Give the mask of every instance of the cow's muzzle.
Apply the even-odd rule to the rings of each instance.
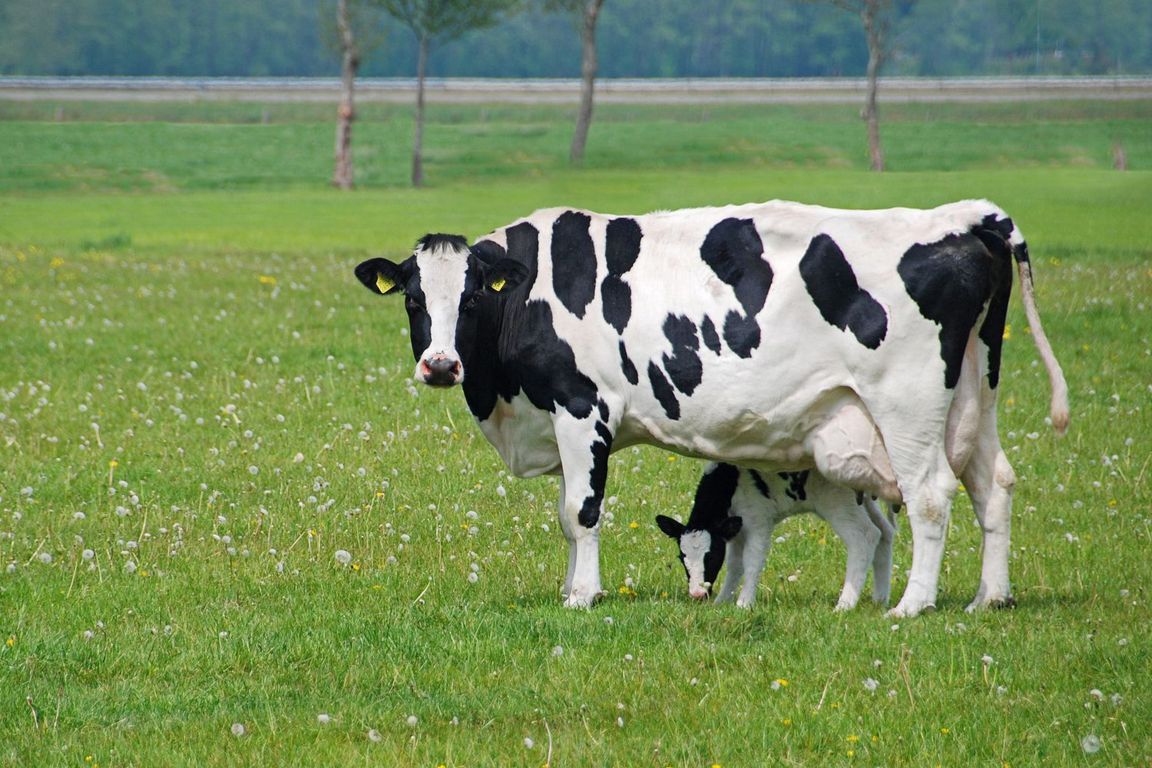
[[[449,387],[460,383],[463,377],[461,362],[443,355],[437,355],[421,361],[418,367],[418,377],[427,385],[439,387]]]

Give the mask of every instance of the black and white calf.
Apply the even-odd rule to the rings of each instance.
[[[356,275],[372,292],[405,294],[418,380],[433,386],[460,385],[483,433],[516,476],[562,475],[560,522],[570,547],[564,593],[569,606],[590,606],[601,592],[598,542],[609,455],[625,446],[648,442],[687,455],[769,472],[813,469],[834,483],[907,506],[914,551],[908,585],[893,615],[914,615],[934,605],[953,495],[962,479],[984,532],[982,576],[972,607],[1011,602],[1008,568],[1010,503],[1015,476],[999,443],[995,421],[1001,345],[1015,259],[1034,341],[1052,380],[1052,424],[1061,432],[1067,425],[1066,385],[1038,321],[1026,244],[1008,215],[987,201],[966,201],[928,210],[847,211],[776,201],[762,204],[674,211],[631,217],[567,209],[542,210],[491,233],[471,246],[459,236],[429,235],[419,241],[412,256],[399,264],[378,257],[358,265]]]
[[[686,524],[662,514],[655,517],[660,530],[677,542],[688,581],[689,596],[698,599],[707,599],[725,561],[729,564],[715,602],[730,602],[739,587],[738,607],[751,607],[773,538],[776,523],[795,515],[811,511],[828,522],[847,549],[846,577],[835,609],[840,612],[857,606],[870,567],[873,573],[873,602],[886,605],[890,594],[894,524],[870,498],[834,484],[809,471],[760,474],[755,470],[742,470],[730,464],[709,464],[698,484],[690,516]]]

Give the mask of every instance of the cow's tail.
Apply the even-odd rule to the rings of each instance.
[[[1027,246],[1018,231],[1014,229],[1010,240],[1020,279],[1023,304],[1033,340],[1049,377],[1051,389],[1050,414],[1053,427],[1058,434],[1064,434],[1069,424],[1068,388],[1061,368],[1043,329],[1035,298],[1032,270]]]

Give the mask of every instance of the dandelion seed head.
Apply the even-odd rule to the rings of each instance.
[[[556,657],[560,657],[564,654],[564,650],[563,646],[557,645],[552,648],[551,652],[552,656]]]
[[[529,737],[525,737],[523,741],[525,748],[530,750],[534,748],[535,744],[533,739]]]
[[[871,693],[875,693],[879,685],[878,681],[870,677],[863,680],[863,685],[866,690]]]
[[[413,715],[409,715],[406,719],[406,723],[409,727],[413,727],[413,728],[417,726],[419,722],[417,716]]]
[[[237,722],[232,724],[231,729],[230,729],[233,736],[238,738],[244,736],[246,731],[245,726],[241,723]]]
[[[334,555],[336,561],[342,565],[347,565],[351,563],[352,557],[348,551],[341,549],[337,549]]]
[[[316,718],[318,723],[324,725],[331,723],[331,717],[326,713],[319,713]]]
[[[1101,748],[1102,744],[1100,738],[1094,734],[1088,734],[1081,739],[1081,747],[1084,753],[1089,755],[1097,753]]]
[[[47,565],[52,563],[53,558],[50,552],[42,552],[37,555],[37,559],[42,563]]]
[[[376,729],[370,729],[367,733],[368,740],[374,743],[379,743],[382,739],[380,732]]]

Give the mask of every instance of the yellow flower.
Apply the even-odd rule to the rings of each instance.
[[[269,285],[273,286],[277,284],[277,280],[274,276],[262,275],[258,277],[261,285]]]
[[[950,728],[946,727],[942,727],[941,729],[940,727],[940,733],[944,735],[946,735],[950,734]]]
[[[1003,332],[1003,340],[1009,340],[1011,337],[1011,324],[1006,322]]]
[[[855,743],[859,741],[859,737],[857,735],[853,734],[847,737],[847,741],[851,743]]]
[[[13,647],[16,642],[16,638],[13,634],[7,638],[6,643],[7,647]]]
[[[781,687],[786,687],[789,685],[789,681],[782,678],[778,678],[774,681]]]
[[[629,523],[629,528],[632,529],[636,529],[640,527],[639,523],[635,521],[633,521]],[[1115,505],[1113,502],[1113,506]]]

